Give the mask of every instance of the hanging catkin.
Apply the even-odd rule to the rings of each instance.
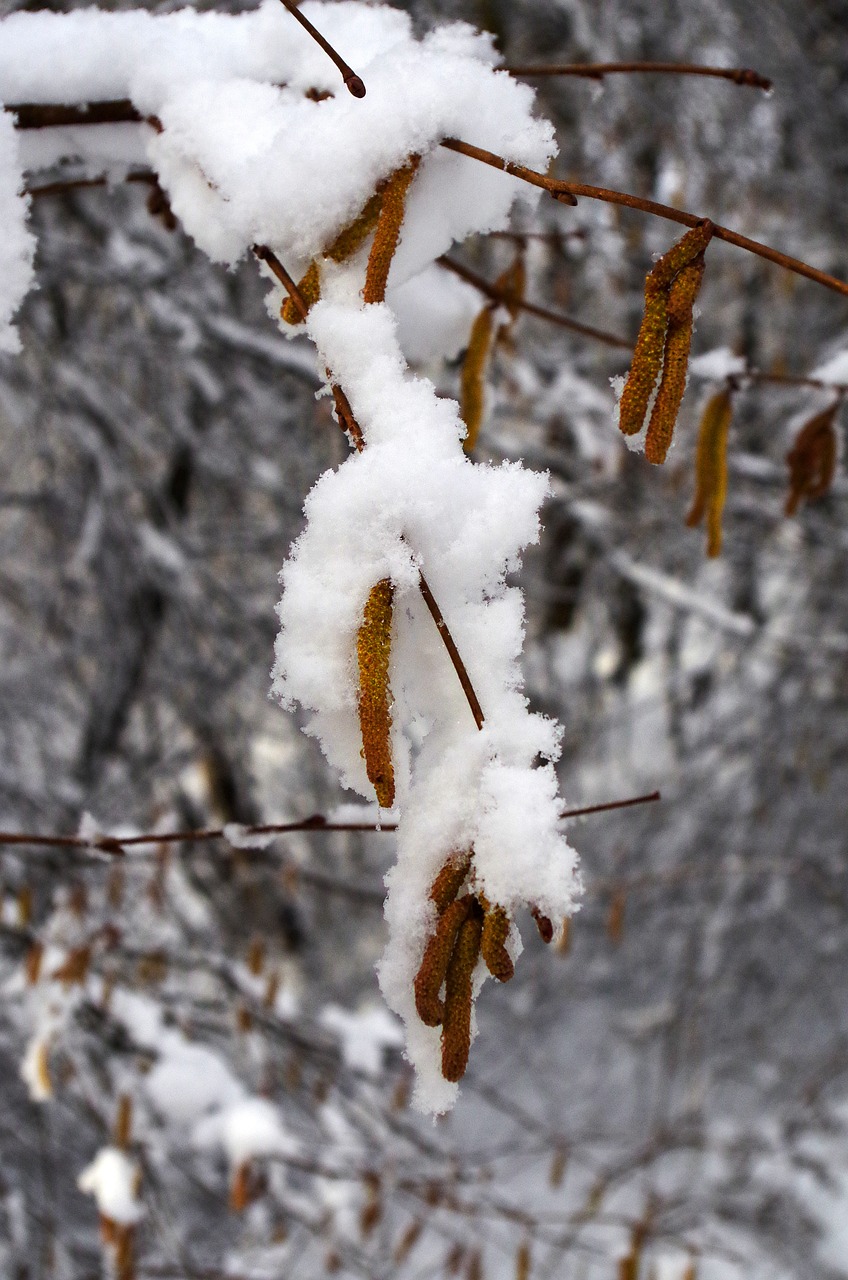
[[[393,604],[393,587],[390,579],[386,578],[377,583],[371,590],[365,607],[357,641],[359,673],[359,715],[367,774],[382,808],[390,808],[394,801],[394,774],[391,750],[391,693],[389,683],[389,669]]]
[[[707,524],[707,553],[711,558],[720,555],[722,540],[722,517],[727,488],[727,443],[731,417],[732,404],[729,390],[725,389],[712,396],[707,402],[700,422],[696,461],[696,486],[694,500],[685,522],[690,528],[698,525],[706,514]]]
[[[414,981],[414,990],[416,1009],[421,1020],[427,1026],[435,1027],[442,1024],[445,1012],[440,993],[456,948],[458,936],[473,907],[473,899],[468,894],[448,906],[439,920],[434,933],[426,945],[421,965]]]
[[[838,455],[838,441],[835,418],[842,399],[837,399],[833,404],[807,421],[801,429],[785,458],[790,471],[789,488],[784,512],[788,516],[794,515],[802,498],[813,499],[823,496],[829,489],[834,477]]]
[[[678,413],[685,389],[693,326],[693,306],[704,273],[704,258],[701,254],[677,276],[670,288],[668,298],[668,325],[664,347],[662,376],[653,407],[645,440],[645,456],[649,462],[660,465],[664,462],[670,445]]]
[[[441,915],[455,898],[467,875],[471,864],[471,852],[465,852],[457,859],[453,858],[448,860],[442,868],[431,886],[429,897],[435,903],[437,911]]]
[[[619,426],[624,435],[635,435],[642,429],[650,398],[661,370],[664,378],[657,396],[660,406],[653,432],[652,451],[654,461],[663,461],[671,434],[684,389],[692,327],[692,310],[703,273],[703,255],[713,233],[712,224],[705,219],[688,232],[660,258],[645,280],[645,308],[627,381],[622,393],[619,409]]]
[[[481,955],[490,973],[501,982],[508,982],[514,976],[514,965],[505,945],[510,930],[510,920],[503,907],[495,906],[487,910],[484,919],[481,938]]]
[[[442,1031],[442,1073],[445,1079],[452,1082],[458,1082],[466,1070],[470,1048],[470,1030],[472,999],[472,978],[480,952],[482,925],[482,911],[477,907],[461,926],[446,974],[444,1012]]]
[[[337,263],[344,263],[358,251],[377,224],[383,201],[383,193],[382,188],[371,197],[355,220],[340,232],[329,248],[325,251],[324,256]]]
[[[369,257],[362,300],[367,304],[383,302],[392,260],[397,246],[404,215],[406,194],[420,163],[420,157],[414,156],[390,177],[383,192],[379,216]]]
[[[488,304],[475,319],[461,370],[460,389],[460,415],[466,426],[467,430],[463,446],[466,453],[470,455],[476,444],[483,418],[485,391],[485,374],[494,331],[494,306]]]

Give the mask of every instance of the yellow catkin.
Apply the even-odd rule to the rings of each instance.
[[[707,553],[711,558],[720,555],[722,541],[722,517],[727,491],[727,446],[732,406],[730,392],[724,389],[710,398],[705,407],[700,423],[696,462],[696,488],[694,500],[686,519],[688,527],[694,527],[707,517]]]
[[[445,980],[460,930],[469,915],[474,900],[468,895],[449,904],[439,920],[434,933],[426,945],[421,965],[414,981],[414,992],[416,1009],[421,1020],[425,1025],[433,1027],[441,1025],[444,1017],[444,1004],[440,997],[440,991]]]
[[[431,886],[429,897],[435,903],[437,911],[441,915],[447,907],[456,897],[469,871],[471,862],[471,852],[465,852],[458,859],[452,858],[446,862]]]
[[[627,381],[622,394],[619,412],[619,429],[626,435],[637,434],[642,428],[650,397],[661,369],[667,346],[667,332],[671,318],[668,305],[674,306],[673,287],[678,277],[699,258],[703,262],[703,254],[712,236],[712,224],[705,220],[689,231],[659,259],[645,280],[645,309]]]
[[[623,941],[626,907],[626,892],[622,889],[617,889],[613,894],[610,903],[606,926],[607,935],[612,943],[617,946]]]
[[[505,946],[510,927],[510,920],[503,907],[495,906],[487,911],[484,918],[481,939],[481,955],[491,975],[501,982],[508,982],[514,975],[514,964]]]
[[[324,256],[337,263],[343,263],[353,256],[362,246],[370,233],[374,230],[379,218],[384,194],[381,189],[371,197],[355,220],[340,232],[329,248],[325,251]]]
[[[703,255],[713,235],[713,225],[706,219],[684,234],[668,251],[657,260],[648,277],[655,287],[667,290],[683,269],[689,265],[698,257]]]
[[[519,253],[511,264],[496,280],[494,286],[502,295],[504,305],[509,312],[510,320],[508,324],[501,327],[498,338],[507,338],[511,337],[512,330],[520,312],[520,303],[524,301],[526,290],[526,270],[523,253]]]
[[[460,382],[460,415],[466,426],[467,430],[463,448],[468,455],[472,452],[477,442],[484,412],[485,384],[485,374],[494,331],[494,308],[488,304],[474,321],[462,367]]]
[[[693,326],[693,308],[703,275],[704,267],[703,256],[682,270],[671,286],[668,298],[668,327],[663,355],[663,371],[645,438],[645,456],[649,462],[659,465],[665,462],[685,389]]]
[[[377,583],[370,592],[358,634],[357,645],[360,684],[359,697],[359,715],[367,774],[382,808],[390,808],[394,801],[395,788],[390,736],[391,724],[391,692],[389,684],[389,669],[393,607],[393,587],[390,579],[386,578]]]
[[[790,471],[789,488],[784,512],[789,517],[795,514],[802,498],[813,499],[823,496],[830,488],[835,472],[838,455],[838,442],[835,421],[840,403],[838,399],[833,405],[813,417],[802,427],[785,458]]]
[[[649,278],[645,290],[645,309],[636,343],[629,373],[621,397],[619,407],[619,428],[624,435],[636,435],[642,428],[650,397],[661,369],[667,324],[667,300],[665,292],[655,288]]]
[[[519,1247],[516,1254],[516,1261],[515,1272],[516,1280],[530,1280],[531,1266],[531,1251],[529,1243],[524,1240]]]
[[[129,1147],[131,1139],[132,1121],[133,1110],[131,1097],[123,1093],[119,1099],[113,1133],[113,1143],[117,1148],[125,1150]]]
[[[308,311],[320,297],[320,269],[318,263],[313,260],[310,264],[305,274],[298,283],[298,288]],[[300,306],[291,298],[287,298],[282,305],[280,313],[282,318],[287,324],[296,325],[302,323],[304,318]]]
[[[367,266],[363,297],[365,304],[379,303],[383,301],[392,260],[397,246],[404,215],[406,194],[420,163],[420,157],[414,155],[405,165],[394,173],[386,184],[382,198],[380,212]]]
[[[465,1073],[470,1049],[470,1031],[472,1000],[472,977],[479,957],[482,928],[482,912],[478,910],[471,913],[460,928],[446,975],[444,1016],[442,1028],[442,1073],[445,1079],[457,1083]]]

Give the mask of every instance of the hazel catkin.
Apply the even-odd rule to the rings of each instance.
[[[393,607],[393,587],[390,579],[386,578],[377,583],[369,593],[357,639],[359,674],[359,716],[367,775],[375,790],[381,808],[390,808],[394,802],[395,788],[391,744],[391,692],[389,682],[389,669]]]

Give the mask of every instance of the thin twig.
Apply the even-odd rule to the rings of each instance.
[[[523,181],[547,191],[563,203],[576,205],[577,201],[571,193],[572,185],[559,180],[550,178],[527,167],[508,161],[495,153],[454,138],[442,139],[441,145],[446,148],[452,150],[507,173]]]
[[[516,177],[549,191],[556,199],[569,204],[576,203],[574,197],[580,196],[626,207],[649,213],[688,227],[693,227],[705,221],[702,217],[644,198],[606,188],[576,182],[557,180],[510,163],[495,154],[455,139],[447,139],[441,144],[450,149],[509,173]],[[770,247],[742,235],[720,224],[712,222],[714,238],[722,240],[775,263],[785,269],[815,281],[843,295],[848,297],[848,283]]]
[[[603,330],[598,329],[571,318],[538,305],[510,296],[467,267],[446,256],[437,259],[439,265],[461,278],[495,302],[507,302],[509,306],[540,318],[554,324],[592,338],[611,346],[631,350],[632,342]]]
[[[668,74],[689,75],[727,79],[741,86],[753,87],[768,91],[772,89],[772,81],[754,70],[747,68],[730,69],[704,65],[638,61],[633,62],[576,64],[513,65],[502,68],[511,75],[525,77],[547,77],[574,76],[600,80],[609,74],[631,73]]]
[[[357,98],[363,98],[367,92],[362,80],[342,58],[327,40],[299,10],[292,0],[281,0],[284,6],[298,21],[334,63],[342,75],[345,84],[351,94]]]
[[[80,189],[99,188],[106,187],[111,181],[105,174],[98,177],[71,179],[26,188],[25,193],[34,198],[67,194]],[[128,183],[141,184],[153,186],[157,185],[157,177],[152,171],[141,170],[129,172],[123,180]]]
[[[484,715],[462,659],[438,605],[423,574],[419,571],[419,589],[453,664],[477,725],[478,730],[482,730],[484,723]]]
[[[83,849],[120,858],[129,848],[145,845],[165,846],[169,844],[227,840],[232,833],[229,826],[142,834],[125,837],[103,835],[94,837],[51,835],[36,833],[0,832],[0,845]],[[393,822],[372,823],[362,822],[333,822],[318,813],[302,820],[279,824],[264,824],[239,827],[239,838],[278,836],[295,833],[346,833],[355,832],[379,834],[396,832],[398,824]],[[661,801],[661,792],[655,791],[649,794],[587,807],[567,809],[558,816],[564,820]]]
[[[631,208],[658,216],[681,225],[692,227],[703,221],[702,217],[644,198],[597,186],[550,178],[531,169],[508,161],[496,154],[456,139],[444,139],[441,145],[550,192],[559,202],[574,205],[578,196]],[[57,106],[53,104],[17,104],[5,108],[18,116],[18,127],[31,128],[60,123],[91,124],[121,121],[143,121],[160,130],[162,126],[156,117],[143,117],[124,99],[90,104],[74,107]],[[848,283],[768,246],[744,236],[718,223],[713,222],[713,237],[741,248],[848,297]]]

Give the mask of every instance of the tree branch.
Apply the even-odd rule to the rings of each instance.
[[[625,73],[672,74],[720,78],[729,80],[738,85],[758,88],[768,92],[772,87],[772,80],[749,68],[733,69],[693,64],[635,61],[637,62],[570,64],[513,65],[500,68],[513,76],[534,78],[572,76],[601,80],[607,75]]]
[[[232,826],[142,834],[121,838],[107,835],[92,837],[54,835],[0,831],[0,845],[79,849],[121,858],[129,848],[145,845],[164,846],[179,843],[197,843],[205,841],[227,840],[233,834]],[[266,824],[240,827],[240,836],[261,838],[296,833],[343,833],[356,832],[380,834],[396,832],[398,823],[336,822],[327,820],[323,815],[316,814],[302,820],[279,824]],[[661,794],[658,790],[648,794],[586,807],[567,809],[560,814],[560,821],[633,807],[661,801]]]
[[[509,296],[472,270],[444,255],[437,260],[438,264],[473,286],[494,302],[503,302],[514,308],[535,316],[554,324],[592,338],[611,346],[630,350],[633,344],[628,340],[603,330],[598,329],[571,318],[538,305]]]

